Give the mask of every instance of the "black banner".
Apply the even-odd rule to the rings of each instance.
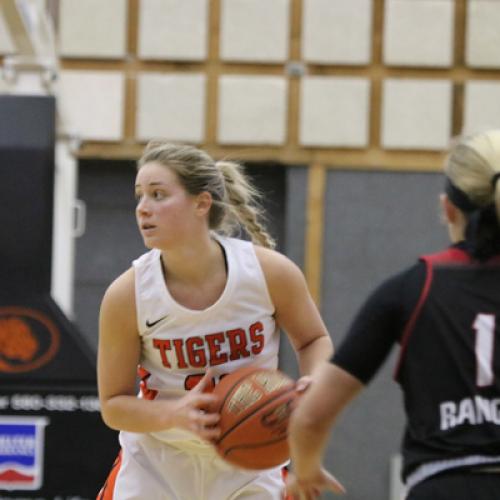
[[[107,475],[118,452],[117,434],[105,426],[100,416],[96,385],[95,355],[81,335],[52,299],[50,293],[54,176],[55,122],[55,98],[45,96],[6,96],[0,96],[0,284],[0,499],[79,500],[95,498]]]
[[[109,472],[119,449],[117,433],[106,427],[100,418],[98,398],[96,391],[44,390],[28,391],[5,390],[0,392],[0,499],[13,499],[18,498],[44,500],[80,500],[95,499]]]

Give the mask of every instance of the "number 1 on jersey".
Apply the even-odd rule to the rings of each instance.
[[[485,387],[493,384],[494,380],[493,365],[493,357],[495,330],[495,315],[491,314],[487,314],[479,313],[474,320],[473,327],[476,332],[475,340],[476,372],[476,384],[480,387]]]

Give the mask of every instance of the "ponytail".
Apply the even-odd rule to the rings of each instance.
[[[455,204],[466,216],[465,238],[467,247],[472,256],[480,261],[484,261],[500,252],[500,188],[498,184],[500,177],[500,130],[494,130],[465,138],[452,149],[448,157],[445,168],[447,183],[445,190],[451,202]]]
[[[223,160],[216,162],[216,166],[221,172],[224,178],[226,194],[226,202],[229,210],[234,219],[242,226],[249,235],[254,243],[269,248],[275,248],[275,241],[267,231],[264,226],[260,221],[265,218],[264,212],[259,203],[260,198],[260,194],[256,188],[248,181],[247,177],[243,174],[241,166],[237,163]]]
[[[259,203],[260,195],[256,188],[251,185],[242,171],[242,167],[237,163],[226,161],[215,162],[206,152],[189,145],[175,144],[160,140],[150,142],[138,162],[138,169],[148,162],[156,162],[172,170],[188,193],[195,195],[205,191],[211,194],[212,200],[208,221],[210,229],[223,234],[232,235],[237,228],[243,227],[255,244],[274,249],[275,243],[261,221],[265,219],[264,212]]]

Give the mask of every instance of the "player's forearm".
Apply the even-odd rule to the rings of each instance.
[[[113,429],[140,433],[161,431],[173,426],[173,410],[171,402],[167,401],[151,401],[137,398],[136,396],[122,395],[118,395],[101,402],[101,412],[104,422]]]
[[[289,441],[292,459],[297,470],[299,478],[307,478],[311,474],[318,471],[321,465],[322,459],[329,437],[330,430],[338,416],[353,397],[362,389],[363,383],[342,369],[329,362],[322,362],[314,373],[312,383],[300,400],[291,417],[289,429]]]
[[[310,375],[317,366],[321,364],[322,361],[326,361],[330,359],[333,353],[333,345],[329,336],[325,335],[316,338],[297,352],[299,366],[301,375]]]
[[[313,419],[308,418],[307,414],[300,411],[300,407],[293,415],[290,423],[289,432],[289,441],[292,465],[294,471],[298,479],[305,479],[314,475],[320,468],[322,464],[323,455],[328,442],[329,432],[329,427],[319,423]]]

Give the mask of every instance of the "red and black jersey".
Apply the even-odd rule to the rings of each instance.
[[[405,467],[407,472],[420,463],[469,455],[500,455],[500,350],[497,344],[500,339],[500,259],[481,265],[474,263],[464,251],[454,248],[448,251],[422,258],[426,265],[426,279],[416,306],[401,338],[401,355],[395,376],[403,389],[407,423],[403,447]]]
[[[500,272],[500,257],[481,264],[474,262],[461,246],[457,245],[441,253],[422,257],[417,265],[387,281],[373,293],[356,318],[346,339],[332,359],[334,363],[366,382],[373,376],[395,342],[401,342],[401,353],[395,376],[403,389],[407,423],[403,446],[404,464],[403,477],[422,464],[453,460],[460,457],[500,457],[500,344]],[[467,459],[463,464],[484,463],[483,459],[476,461]]]

